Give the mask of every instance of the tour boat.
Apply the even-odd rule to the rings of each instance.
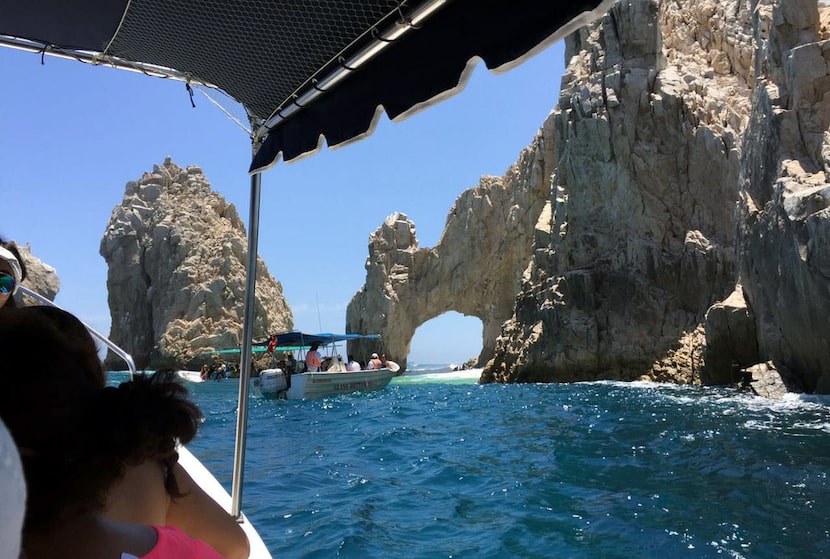
[[[275,355],[300,353],[301,359],[296,361],[296,365],[290,368],[285,365],[260,371],[258,382],[254,383],[255,389],[262,397],[270,399],[312,399],[353,392],[381,390],[387,386],[393,377],[399,374],[400,367],[392,361],[387,361],[384,366],[378,369],[370,369],[362,368],[356,371],[349,371],[341,356],[337,352],[336,343],[346,341],[361,339],[380,340],[380,335],[340,334],[323,333],[319,334],[309,334],[297,331],[273,334],[269,348]],[[325,371],[307,372],[303,356],[313,344],[317,344],[328,351],[328,356],[324,357],[324,362],[328,362]]]
[[[265,399],[312,399],[361,391],[372,391],[384,389],[398,373],[388,368],[383,368],[376,370],[363,370],[351,372],[310,372],[289,374],[277,368],[261,371],[259,383],[254,385]]]

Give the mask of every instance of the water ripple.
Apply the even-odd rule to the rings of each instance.
[[[571,385],[509,385],[437,384],[433,382],[394,382],[384,391],[305,402],[251,401],[243,506],[276,557],[484,557],[603,557],[815,557],[830,554],[826,503],[830,497],[830,413],[827,400],[794,397],[777,403],[728,391],[638,383],[583,383]],[[234,434],[235,396],[213,390],[195,395],[206,414],[205,425],[192,450],[228,484]]]

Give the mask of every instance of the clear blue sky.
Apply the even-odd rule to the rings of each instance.
[[[106,289],[107,265],[97,251],[112,209],[121,202],[126,184],[169,157],[180,166],[200,165],[213,188],[234,204],[247,224],[248,213],[250,144],[247,135],[205,98],[197,93],[193,109],[183,83],[48,57],[43,66],[39,55],[0,48],[0,69],[4,77],[0,95],[0,192],[3,210],[0,236],[30,244],[34,255],[56,268],[62,286],[56,302],[106,334],[110,324]],[[393,124],[384,117],[370,138],[290,164],[281,163],[263,175],[260,252],[273,276],[281,282],[299,330],[343,332],[347,304],[364,282],[368,238],[392,212],[401,211],[415,221],[420,247],[434,246],[440,238],[449,208],[464,190],[476,185],[481,175],[501,175],[529,143],[557,101],[563,68],[563,43],[558,43],[515,69],[496,76],[479,64],[463,92],[402,122]],[[481,321],[449,312],[423,325],[416,333],[409,358],[410,363],[459,363],[478,354],[481,348]],[[309,250],[317,256],[325,273],[312,274],[303,269]],[[313,223],[307,219],[309,204],[320,218]]]

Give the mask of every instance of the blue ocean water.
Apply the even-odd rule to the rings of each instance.
[[[725,390],[638,383],[628,384],[608,382],[561,385],[476,385],[474,375],[463,372],[397,377],[386,390],[311,401],[251,401],[242,507],[275,557],[451,558],[558,557],[588,558],[701,557],[768,558],[830,556],[830,400],[793,398],[775,402]],[[194,395],[207,417],[201,432],[190,448],[229,488],[236,417],[235,391],[208,385],[195,385]]]

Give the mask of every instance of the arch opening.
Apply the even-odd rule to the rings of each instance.
[[[482,351],[483,343],[483,322],[477,317],[464,315],[454,311],[448,311],[419,325],[411,339],[409,355],[407,356],[408,370],[433,369],[451,366],[459,367],[470,360],[477,360]]]

